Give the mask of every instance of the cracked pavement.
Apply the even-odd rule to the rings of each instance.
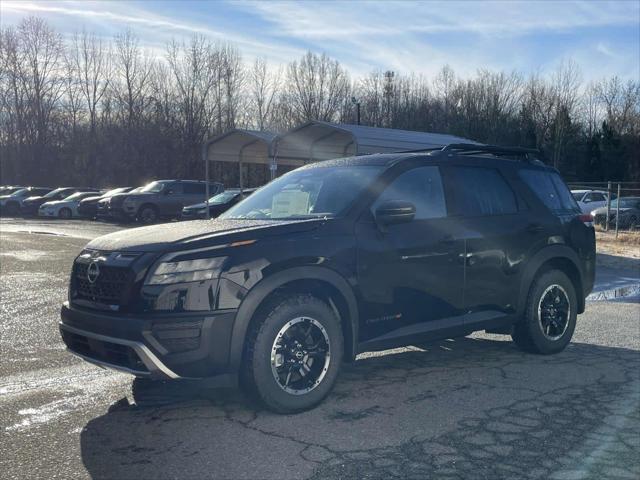
[[[345,478],[524,478],[559,479],[640,478],[640,304],[637,298],[589,303],[585,314],[580,316],[572,344],[563,353],[553,356],[528,355],[517,350],[506,336],[481,334],[425,345],[361,355],[353,365],[346,365],[332,394],[317,409],[290,417],[265,412],[237,390],[215,390],[195,382],[155,385],[88,365],[67,354],[57,336],[58,307],[65,296],[70,262],[89,237],[120,227],[62,224],[59,231],[66,236],[44,235],[24,231],[58,230],[57,225],[36,225],[26,229],[0,222],[1,353],[0,374],[0,476],[8,478],[305,478],[322,479]]]

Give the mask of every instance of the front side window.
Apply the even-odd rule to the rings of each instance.
[[[167,185],[170,183],[166,182],[161,182],[155,181],[150,183],[145,186],[140,190],[141,192],[158,193],[162,192]]]
[[[454,210],[456,214],[470,217],[477,216],[503,215],[517,213],[518,209],[516,197],[513,191],[501,174],[495,169],[480,167],[461,167],[455,166],[450,168],[451,193],[454,200]]]
[[[446,205],[440,173],[438,166],[428,166],[413,169],[403,173],[389,184],[371,208],[374,213],[378,206],[386,202],[398,200],[410,202],[416,207],[415,220],[446,217]]]
[[[219,218],[230,219],[275,219],[280,220],[331,217],[340,216],[365,189],[369,187],[381,171],[383,167],[373,166],[351,166],[347,167],[318,167],[295,170],[273,181],[234,206]]]

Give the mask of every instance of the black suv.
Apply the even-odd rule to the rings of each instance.
[[[353,361],[358,353],[465,335],[478,330],[511,335],[516,344],[526,351],[544,354],[558,353],[568,345],[595,278],[595,236],[590,215],[583,215],[558,173],[533,158],[525,149],[455,145],[423,153],[379,154],[328,161],[297,168],[267,185],[214,220],[196,221],[122,231],[92,240],[76,259],[72,271],[68,302],[62,308],[60,329],[68,350],[91,362],[148,378],[169,379],[215,377],[236,380],[276,412],[296,412],[316,406],[331,390],[343,361]]]

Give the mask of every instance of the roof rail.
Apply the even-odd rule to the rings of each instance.
[[[539,160],[531,155],[534,154],[540,154],[540,150],[520,147],[507,147],[492,145],[483,145],[460,143],[462,144],[449,144],[441,149],[442,152],[455,152],[462,155],[471,155],[481,153],[486,153],[498,156],[522,156],[527,161]]]

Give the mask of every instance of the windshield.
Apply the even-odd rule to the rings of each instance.
[[[577,201],[581,201],[583,196],[584,196],[584,192],[572,192],[573,198]]]
[[[158,193],[162,191],[167,184],[167,182],[161,182],[155,181],[153,182],[148,184],[141,189],[140,192],[145,192]]]
[[[232,219],[277,219],[281,220],[307,218],[334,217],[343,213],[363,190],[368,187],[381,170],[381,167],[371,166],[359,166],[355,167],[320,167],[293,171],[277,179],[251,195],[226,212],[219,218]]]
[[[64,201],[71,201],[78,200],[84,197],[91,195],[96,195],[95,193],[79,192],[78,192],[64,198]]]
[[[58,195],[66,190],[68,190],[64,188],[59,188],[52,191],[45,195],[44,196],[43,198],[52,198],[58,196]]]
[[[20,189],[11,194],[11,196],[18,197],[22,196],[29,192],[30,191],[26,188],[22,188],[24,189]]]
[[[239,194],[239,191],[226,191],[216,195],[210,198],[208,202],[210,204],[224,204],[230,201]]]
[[[628,198],[621,198],[617,200],[613,200],[610,204],[610,208],[617,208],[619,202],[619,208],[637,208],[640,203],[640,197],[630,197]]]

